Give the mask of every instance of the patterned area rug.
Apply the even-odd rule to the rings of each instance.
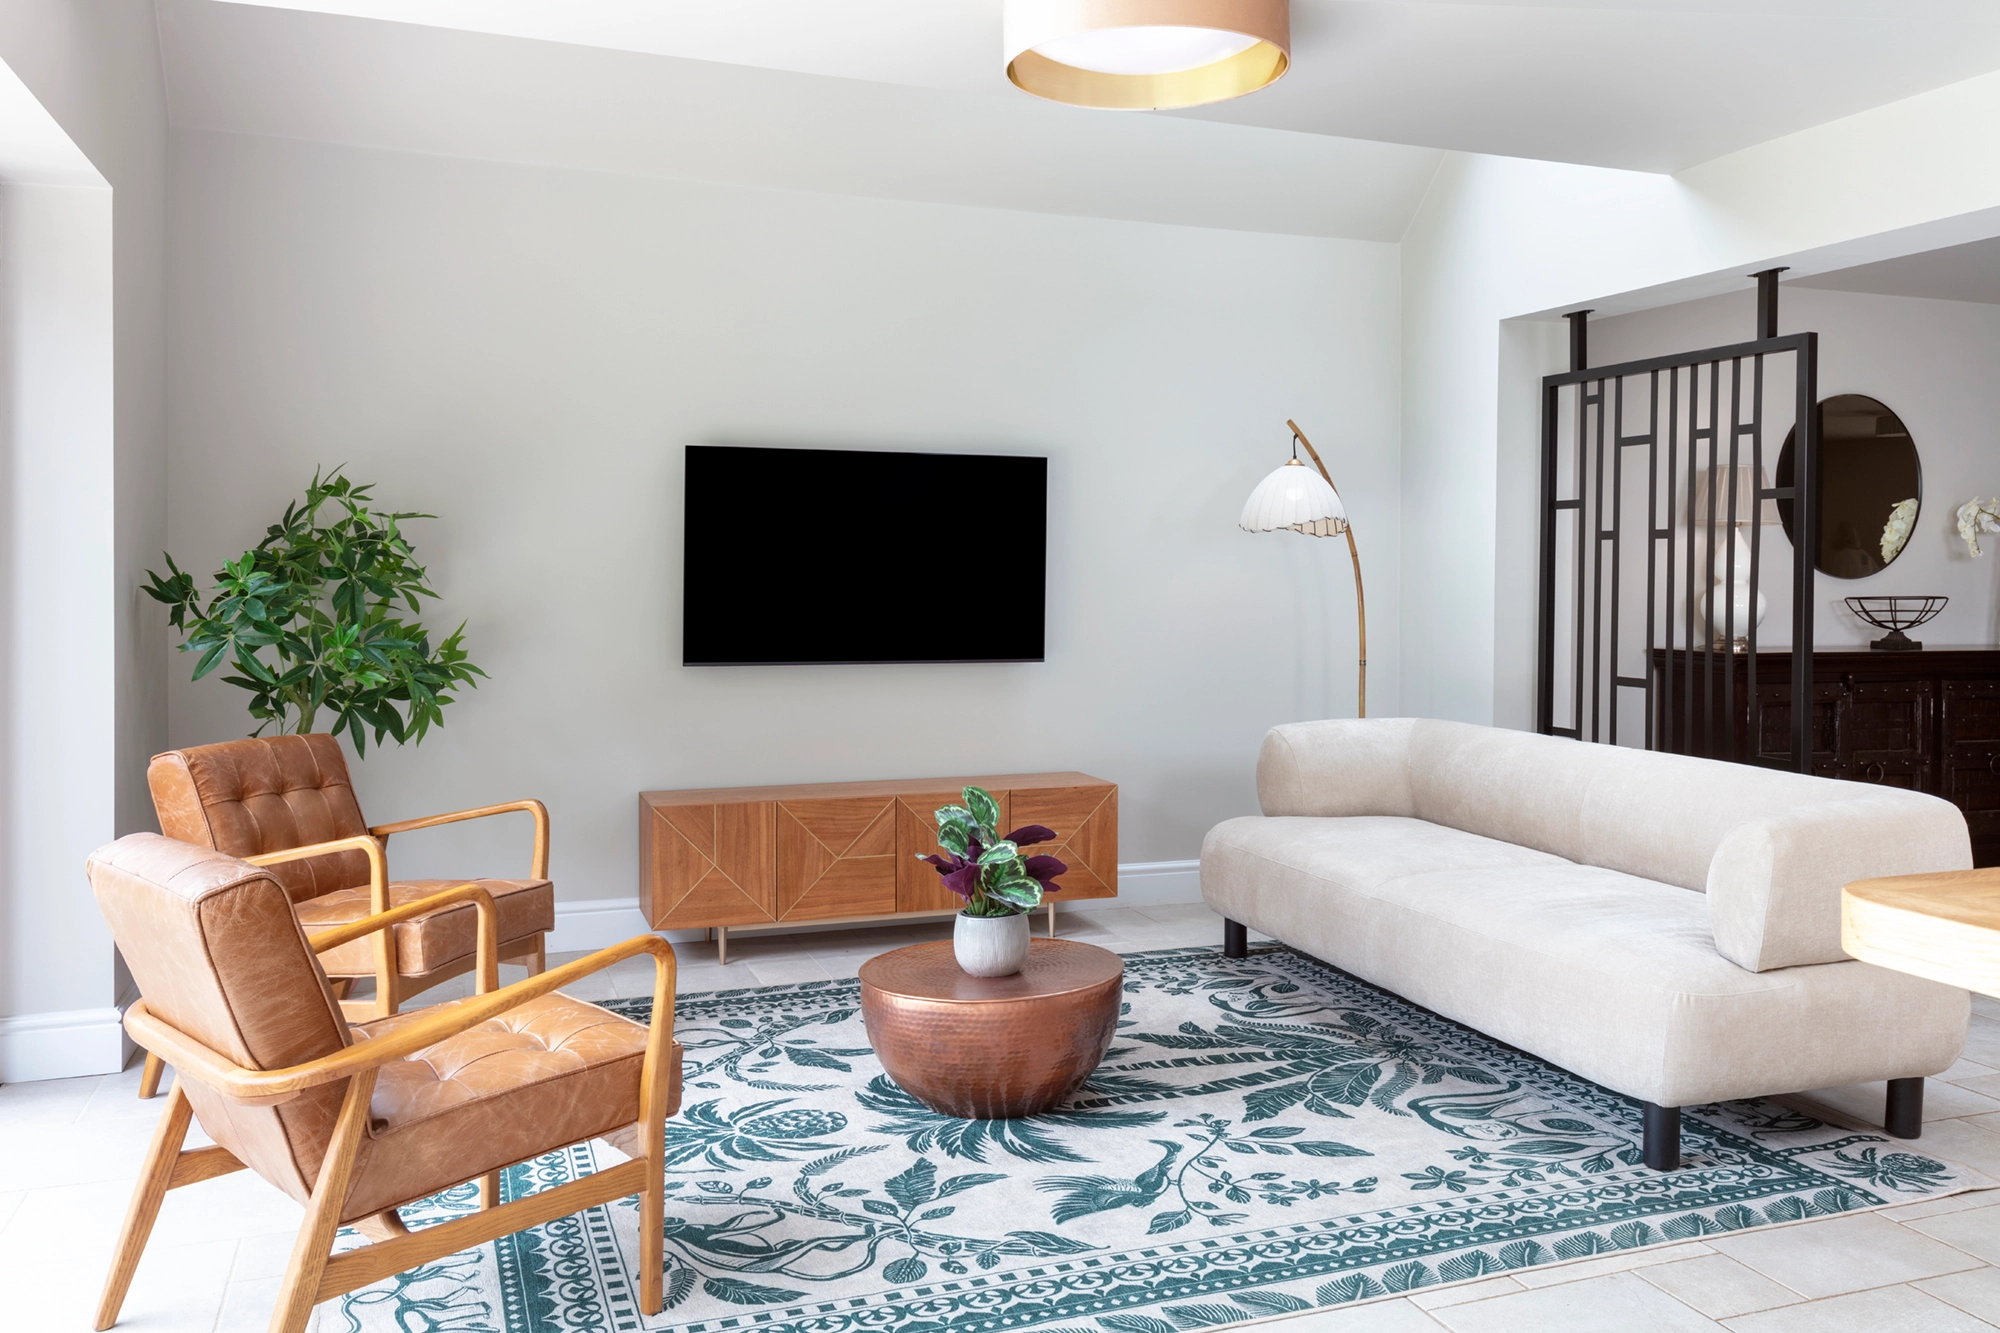
[[[1833,1127],[1767,1100],[1687,1108],[1682,1171],[1659,1175],[1640,1166],[1638,1105],[1283,948],[1261,949],[1245,961],[1197,947],[1127,955],[1124,1019],[1105,1065],[1062,1112],[1023,1121],[958,1121],[929,1112],[886,1079],[867,1046],[853,980],[682,996],[676,1022],[688,1059],[683,1110],[668,1126],[667,1311],[642,1319],[636,1307],[636,1200],[600,1207],[413,1271],[319,1308],[317,1327],[353,1333],[548,1333],[601,1330],[845,1333],[1031,1329],[1077,1333],[1178,1333],[1617,1251],[1988,1187],[1993,1182],[1875,1135]],[[506,1173],[509,1198],[564,1182],[619,1157],[597,1143],[555,1153]],[[404,1210],[412,1226],[437,1222],[477,1205],[470,1185]],[[644,1001],[610,1005],[643,1022]]]

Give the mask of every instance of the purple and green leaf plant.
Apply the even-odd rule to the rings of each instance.
[[[1047,854],[1023,855],[1022,848],[1056,840],[1055,830],[1032,823],[1001,836],[996,832],[1001,812],[992,794],[976,786],[963,788],[963,805],[948,805],[936,810],[937,838],[943,852],[918,857],[935,867],[947,889],[968,901],[963,913],[978,917],[1001,917],[1027,913],[1038,907],[1045,895],[1061,889],[1055,880],[1069,869],[1060,859]]]

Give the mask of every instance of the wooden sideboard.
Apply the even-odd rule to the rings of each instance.
[[[1927,647],[1921,651],[1894,652],[1859,649],[1816,650],[1813,659],[1813,772],[1824,776],[1892,785],[1937,795],[1957,805],[1967,818],[1976,866],[2000,866],[2000,648]],[[1671,656],[1656,649],[1653,664],[1656,689],[1655,748],[1789,768],[1793,702],[1788,651],[1756,653],[1754,700],[1748,682],[1750,655],[1675,651]],[[1670,670],[1676,697],[1671,730],[1659,695]]]
[[[639,798],[641,908],[654,928],[713,928],[725,960],[729,929],[777,928],[788,924],[872,921],[955,911],[962,903],[918,857],[936,852],[934,810],[961,801],[961,788],[972,784],[991,791],[1003,812],[1002,831],[1037,823],[1056,830],[1056,841],[1033,850],[1057,856],[1068,865],[1050,907],[1062,901],[1116,896],[1118,833],[1116,785],[1079,772],[645,792]]]

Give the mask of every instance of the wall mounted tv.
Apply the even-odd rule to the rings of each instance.
[[[1043,457],[691,445],[686,449],[682,658],[686,665],[1017,662],[1044,660],[1047,459]]]

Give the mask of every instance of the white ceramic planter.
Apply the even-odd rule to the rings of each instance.
[[[1030,937],[1030,920],[1026,914],[998,917],[975,917],[961,913],[955,918],[954,951],[956,960],[961,969],[972,976],[997,977],[1017,974],[1028,956]]]

